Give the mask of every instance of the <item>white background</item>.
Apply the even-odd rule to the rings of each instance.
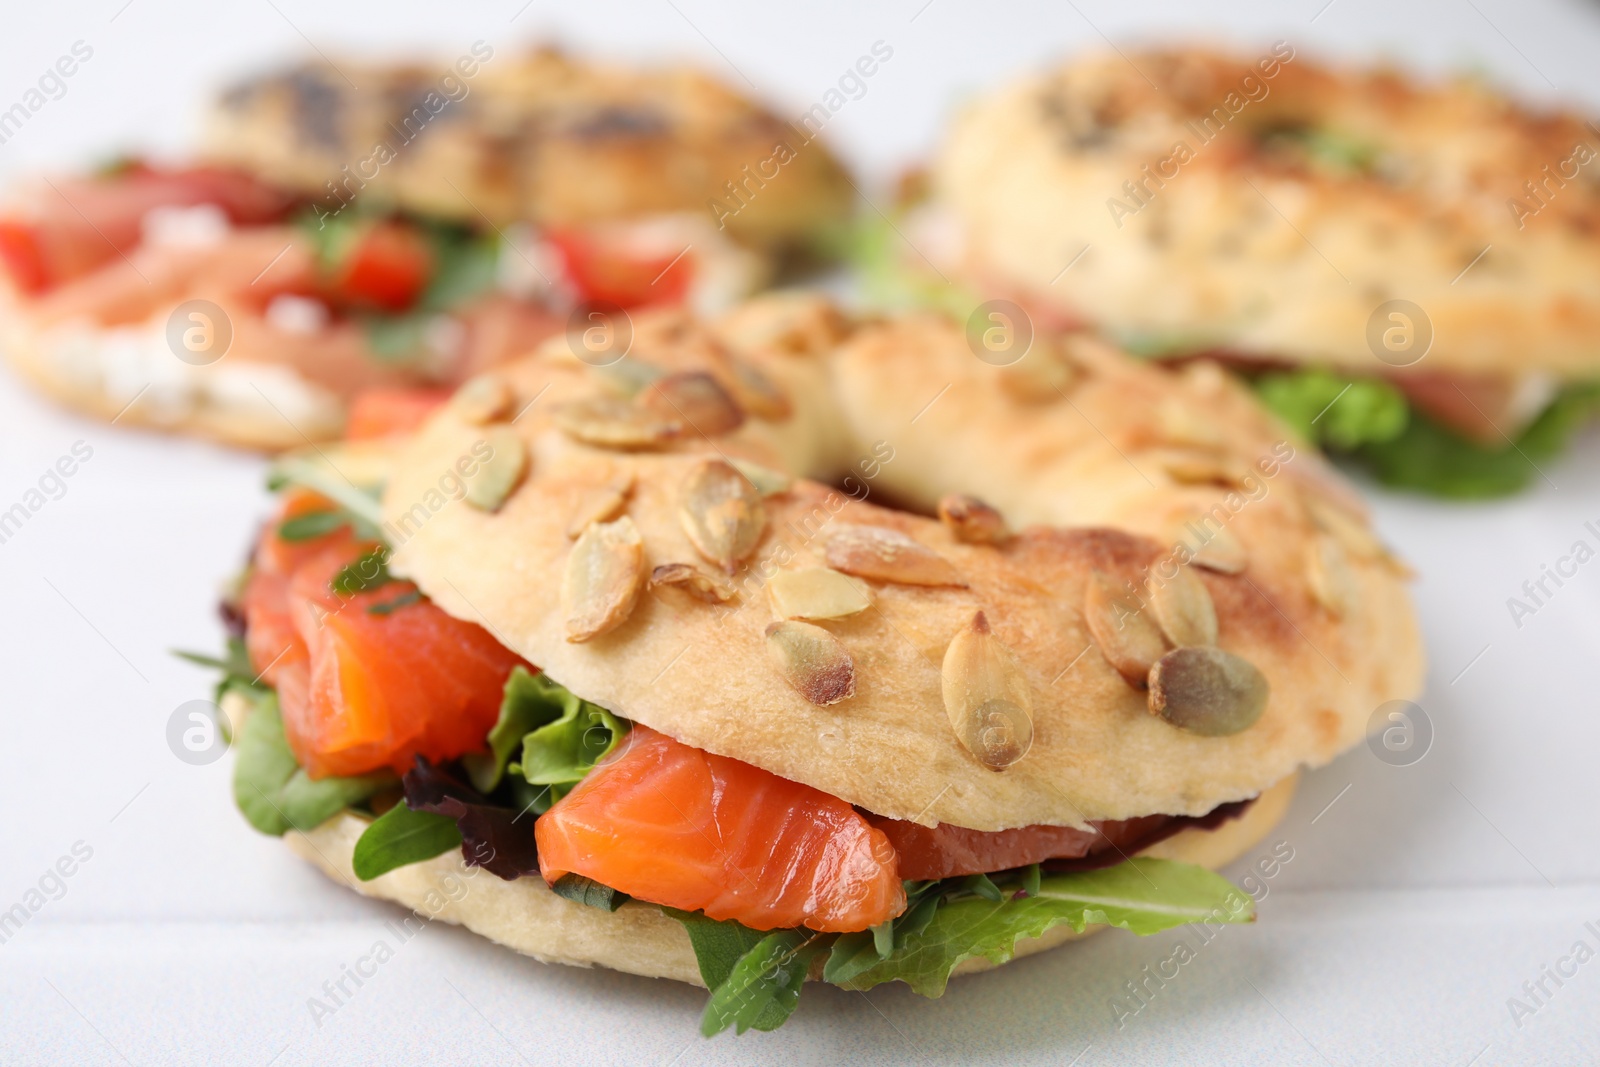
[[[79,440],[94,457],[0,553],[5,659],[0,777],[0,909],[11,906],[78,840],[94,855],[27,927],[0,948],[0,1063],[151,1064],[455,1063],[1070,1063],[1503,1064],[1600,1062],[1600,960],[1588,963],[1519,1028],[1506,1007],[1523,985],[1600,923],[1600,707],[1600,563],[1591,563],[1518,630],[1505,601],[1600,521],[1600,438],[1593,433],[1515,502],[1461,506],[1373,492],[1382,531],[1421,572],[1414,588],[1432,653],[1425,707],[1437,740],[1421,763],[1397,769],[1362,748],[1308,777],[1291,816],[1271,838],[1295,849],[1250,928],[1229,928],[1118,1031],[1109,1002],[1124,981],[1169,955],[1179,933],[1142,940],[1116,933],[955,984],[940,1002],[886,986],[867,996],[814,986],[781,1032],[704,1042],[695,1035],[703,993],[669,983],[536,964],[448,927],[428,928],[318,1029],[305,1004],[400,913],[333,886],[241,821],[228,799],[229,760],[191,768],[167,750],[165,723],[178,704],[206,693],[210,679],[167,655],[171,647],[215,648],[214,599],[267,506],[257,458],[86,422],[48,407],[0,376],[0,510]],[[92,4],[15,5],[0,40],[0,110],[81,39],[95,56],[0,152],[0,175],[85,163],[125,147],[181,148],[193,132],[199,94],[258,65],[307,51],[423,49],[451,57],[479,37],[502,49],[546,34],[607,55],[693,57],[737,84],[747,78],[796,117],[879,39],[895,53],[827,131],[875,182],[931,145],[942,118],[964,95],[1050,57],[1084,47],[1195,33],[1252,48],[1282,37],[1305,53],[1384,58],[1432,72],[1477,67],[1532,97],[1578,99],[1600,112],[1600,8],[1577,0],[1333,0],[1271,4],[963,3],[947,0],[795,6],[689,0],[589,3],[560,13],[544,0],[465,4],[111,0]]]

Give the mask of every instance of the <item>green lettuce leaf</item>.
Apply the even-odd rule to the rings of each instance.
[[[601,760],[614,750],[628,730],[628,724],[600,706],[579,698],[544,674],[532,676],[519,686],[517,699],[528,702],[531,709],[517,713],[543,723],[521,737],[521,762],[507,767],[534,785],[548,787],[548,792],[536,801],[533,809],[541,814],[568,792]]]
[[[364,314],[360,318],[371,353],[382,363],[405,367],[429,360],[428,335],[440,314],[454,310],[492,288],[497,280],[501,250],[499,237],[494,233],[476,234],[467,228],[430,221],[413,220],[432,248],[434,274],[412,309],[392,314]],[[324,248],[332,249],[327,262],[336,264],[344,253],[340,242],[349,239],[338,235],[324,241]],[[333,233],[337,226],[328,226],[322,233]]]
[[[1269,148],[1285,150],[1297,156],[1313,169],[1341,176],[1357,176],[1374,173],[1383,158],[1381,145],[1351,131],[1301,124],[1267,129],[1262,136],[1262,141]]]
[[[417,304],[424,310],[437,312],[450,310],[487,291],[496,284],[502,247],[496,233],[476,234],[465,228],[430,223],[428,227],[435,255],[435,274]]]
[[[823,974],[824,980],[837,985],[845,985],[903,947],[909,938],[921,933],[931,921],[942,901],[941,882],[906,882],[907,908],[901,915],[867,931],[842,934],[835,939]]]
[[[422,361],[427,355],[426,343],[427,333],[434,317],[430,312],[411,312],[397,315],[366,314],[359,317],[368,349],[378,362],[396,367],[408,367]]]
[[[571,697],[570,693],[544,677],[517,665],[505,683],[499,717],[487,737],[489,752],[467,754],[461,761],[476,789],[487,794],[498,786],[512,757],[522,744],[524,737],[536,729],[560,718],[567,710],[568,702],[551,690],[557,689]]]
[[[701,1032],[706,1037],[714,1036],[733,1026],[740,1035],[751,1028],[763,1031],[775,1030],[785,1022],[795,1009],[812,959],[827,948],[833,936],[801,929],[776,931],[764,936],[735,963],[727,978],[713,989],[702,1018]]]
[[[310,540],[327,535],[349,524],[350,520],[346,514],[338,510],[311,511],[280,522],[278,529],[278,537],[285,541],[294,542]]]
[[[1010,893],[998,903],[974,895],[943,900],[923,928],[906,936],[886,958],[840,982],[848,988],[867,989],[886,981],[902,980],[923,996],[941,996],[953,969],[967,958],[983,957],[998,965],[1012,958],[1018,940],[1038,937],[1057,925],[1068,924],[1078,931],[1095,924],[1112,925],[1143,936],[1195,921],[1244,923],[1254,919],[1253,902],[1221,876],[1198,866],[1156,859],[1135,858],[1108,869],[1041,877],[1037,894]],[[836,973],[855,969],[842,967]]]
[[[709,990],[716,990],[728,979],[737,963],[762,940],[764,934],[732,921],[720,921],[712,919],[699,912],[688,912],[663,906],[663,912],[683,924],[690,940],[703,981]]]
[[[358,839],[353,851],[353,870],[359,880],[368,881],[396,868],[433,858],[461,846],[462,838],[455,819],[442,815],[412,810],[401,800],[369,825]]]
[[[1414,410],[1404,433],[1389,442],[1367,444],[1355,453],[1386,484],[1459,499],[1481,499],[1502,496],[1518,491],[1540,476],[1536,465],[1562,454],[1579,428],[1600,410],[1600,384],[1586,383],[1566,387],[1551,404],[1516,440],[1516,447],[1489,448],[1460,436]]]
[[[342,596],[348,596],[378,588],[395,581],[387,568],[388,548],[380,547],[367,552],[340,569],[328,583],[331,591]]]
[[[275,493],[291,484],[313,490],[339,505],[358,536],[367,539],[377,539],[383,521],[379,499],[382,489],[380,484],[354,484],[344,476],[340,469],[322,458],[298,453],[292,453],[278,458],[268,470],[267,488]]]
[[[983,300],[980,296],[943,276],[930,264],[923,261],[898,227],[906,223],[905,214],[895,211],[890,218],[873,211],[858,221],[839,242],[842,255],[857,275],[861,290],[871,305],[879,308],[942,311],[963,323]]]
[[[268,690],[255,690],[254,705],[234,742],[235,756],[233,791],[236,804],[254,829],[278,837],[290,829],[311,830],[350,805],[362,802],[383,789],[396,787],[398,779],[388,771],[359,777],[311,779],[298,764],[286,741],[276,694]]]
[[[1264,404],[1287,422],[1308,441],[1347,451],[1365,444],[1392,441],[1403,433],[1408,425],[1409,406],[1403,395],[1391,384],[1374,378],[1348,378],[1319,367],[1305,370],[1262,373],[1253,384]]]
[[[173,650],[174,656],[196,665],[219,671],[221,676],[213,692],[213,701],[220,705],[225,694],[236,686],[246,690],[242,695],[253,701],[256,694],[265,690],[250,660],[246,644],[242,638],[230,636],[227,640],[226,651],[222,658],[184,650]],[[231,732],[226,715],[217,719],[226,739],[231,745]]]

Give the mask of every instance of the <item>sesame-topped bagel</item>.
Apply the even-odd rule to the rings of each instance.
[[[574,693],[672,738],[806,784],[884,817],[984,830],[1163,814],[1198,815],[1264,791],[1302,766],[1322,764],[1361,738],[1375,707],[1418,692],[1423,656],[1403,577],[1334,473],[1292,444],[1243,389],[1205,363],[1176,372],[1137,363],[1086,337],[1038,338],[1020,361],[1001,368],[976,359],[959,327],[932,317],[851,324],[818,297],[779,296],[756,301],[707,326],[677,312],[640,317],[627,357],[603,367],[586,365],[565,337],[467,387],[408,446],[383,501],[393,567],[451,614],[477,622]],[[464,456],[481,459],[460,503],[450,498]]]
[[[845,218],[853,196],[841,166],[820,144],[805,140],[767,109],[692,67],[645,69],[580,61],[550,47],[503,57],[482,41],[453,64],[377,64],[312,62],[242,82],[223,95],[208,122],[207,153],[308,195],[347,198],[370,185],[406,210],[478,225],[485,217],[500,225],[524,220],[546,229],[682,212],[720,223],[746,243],[773,248],[804,244],[822,227]],[[708,212],[708,201],[724,203],[724,212]]]
[[[958,225],[966,268],[989,286],[1095,326],[1132,345],[1173,355],[1217,349],[1246,359],[1328,365],[1400,380],[1443,374],[1461,378],[1573,380],[1600,373],[1593,337],[1600,331],[1600,178],[1600,133],[1575,114],[1530,110],[1472,80],[1426,86],[1387,69],[1361,72],[1322,67],[1282,42],[1256,57],[1185,48],[1089,56],[988,95],[959,115],[938,158],[937,187]],[[1474,401],[1511,434],[1521,424],[1511,403],[1503,415],[1481,399]],[[1398,320],[1390,301],[1410,302]]]

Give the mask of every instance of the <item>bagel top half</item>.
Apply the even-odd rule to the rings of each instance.
[[[1089,56],[1003,88],[969,106],[954,122],[938,158],[936,183],[960,230],[966,265],[975,277],[1155,350],[1179,352],[1214,350],[1274,361],[1327,363],[1372,372],[1593,377],[1600,366],[1600,128],[1573,114],[1530,110],[1473,80],[1426,86],[1390,70],[1350,71],[1323,67],[1281,42],[1254,55],[1182,48]],[[1395,369],[1376,359],[1368,325],[1394,299],[1416,304],[1432,329],[1432,347],[1418,366]]]
[[[845,217],[854,198],[844,171],[833,155],[767,109],[692,67],[637,68],[580,61],[548,47],[516,55],[479,43],[453,63],[376,64],[312,62],[242,82],[221,95],[207,122],[205,153],[308,195],[342,200],[374,190],[406,210],[476,225],[525,221],[547,227],[582,225],[674,212],[707,213],[748,244],[776,248],[805,244],[819,229]],[[727,210],[709,213],[709,200]]]
[[[1319,765],[1360,739],[1379,704],[1418,692],[1423,656],[1402,574],[1339,479],[1211,363],[1175,371],[1138,363],[1086,337],[1038,338],[1021,361],[1001,368],[976,359],[959,327],[934,316],[850,324],[820,298],[783,294],[749,303],[709,326],[672,312],[638,318],[627,357],[607,367],[588,366],[564,337],[464,391],[411,441],[386,489],[384,510],[394,572],[411,578],[446,611],[477,622],[580,696],[700,749],[740,759],[888,817],[990,830],[1164,813],[1196,815],[1262,792],[1303,765]],[[1148,589],[1166,575],[1195,579],[1216,617],[1215,645],[1255,665],[1271,689],[1260,720],[1229,736],[1203,736],[1151,714],[1144,676],[1119,674],[1139,623],[1168,618],[1154,602],[1112,625],[1089,586]],[[455,499],[463,457],[489,451],[526,460],[494,511]],[[774,628],[809,587],[793,574],[826,567],[842,572],[868,605]],[[1003,696],[999,735],[960,729],[949,704]],[[726,492],[735,461],[756,485]],[[825,602],[852,598],[833,576]]]

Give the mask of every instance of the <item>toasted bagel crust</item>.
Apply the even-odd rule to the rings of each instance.
[[[1471,80],[1428,87],[1388,70],[1357,72],[1322,67],[1280,42],[1257,58],[1191,49],[1093,55],[1004,88],[973,103],[955,120],[937,161],[936,180],[942,202],[958,222],[968,272],[981,285],[1089,323],[1152,351],[1186,353],[1211,349],[1276,360],[1334,364],[1369,373],[1439,372],[1510,377],[1538,371],[1571,380],[1600,374],[1600,254],[1600,133],[1577,115],[1532,111]],[[1430,319],[1434,339],[1425,359],[1407,369],[1380,362],[1368,340],[1369,319],[1388,300],[1410,300]]]
[[[1259,793],[1304,765],[1320,765],[1362,737],[1375,707],[1419,691],[1423,661],[1414,615],[1396,565],[1373,539],[1338,479],[1212,365],[1177,372],[1138,363],[1087,339],[1039,340],[1020,364],[1000,369],[975,359],[960,330],[938,318],[915,318],[849,329],[824,302],[777,296],[749,304],[710,331],[677,313],[640,317],[627,367],[709,371],[734,394],[755,367],[786,393],[786,417],[756,418],[714,440],[692,433],[657,451],[620,451],[579,443],[557,426],[573,401],[592,400],[631,377],[622,364],[599,372],[576,360],[562,338],[501,372],[519,396],[513,430],[530,451],[527,477],[493,514],[449,499],[454,468],[498,428],[470,424],[452,407],[442,411],[408,446],[384,497],[395,572],[413,578],[444,610],[479,622],[575,693],[696,747],[740,759],[893,818],[990,830],[1162,813],[1196,815]],[[1196,569],[1219,618],[1219,646],[1255,664],[1271,686],[1261,720],[1230,737],[1208,737],[1176,728],[1147,711],[1147,695],[1112,668],[1084,620],[1086,589],[1094,571],[1142,582],[1145,568],[1175,553],[1184,518],[1211,512],[1215,552],[1230,540],[1243,547],[1229,574]],[[676,562],[714,569],[694,548],[680,516],[682,484],[695,466],[720,454],[840,483],[841,491],[804,478],[766,500],[758,545],[729,579],[736,597],[714,606],[673,587],[646,590],[609,631],[582,643],[568,641],[562,589],[574,519],[588,513],[598,484],[632,487],[622,509],[641,534],[647,569]],[[765,586],[774,571],[822,566],[833,534],[852,523],[906,534],[947,561],[962,586],[865,580],[874,606],[852,617],[816,620],[852,659],[854,696],[822,707],[807,701],[781,672],[764,631],[775,616]],[[1004,771],[990,770],[956,737],[941,696],[946,648],[979,610],[1014,655],[1032,707],[1032,748]],[[1000,545],[958,543],[943,523],[871,502],[890,499],[927,514],[946,492],[986,497],[1019,533]]]
[[[518,56],[475,53],[461,58],[473,74],[447,62],[374,65],[342,61],[336,66],[315,62],[245,81],[223,95],[208,120],[206,151],[215,159],[235,164],[314,197],[383,196],[414,212],[480,225],[484,219],[563,226],[675,212],[710,213],[708,201],[724,201],[726,227],[738,238],[763,247],[801,244],[822,227],[844,219],[853,196],[841,165],[819,143],[804,140],[775,114],[693,68],[637,69],[579,61],[548,47]],[[373,158],[378,145],[391,146],[386,158]],[[743,189],[733,200],[726,182]]]
[[[307,834],[291,832],[284,839],[293,851],[332,878],[368,896],[394,901],[424,916],[458,924],[514,950],[544,961],[580,966],[600,966],[649,977],[661,977],[704,986],[692,949],[682,925],[651,904],[630,901],[613,913],[561,898],[536,876],[504,881],[479,869],[464,867],[459,850],[397,869],[365,883],[357,881],[350,862],[355,843],[368,822],[347,811]],[[1297,784],[1292,778],[1273,787],[1239,818],[1212,830],[1186,830],[1141,854],[1217,868],[1236,860],[1262,840],[1284,816]],[[1028,956],[1103,928],[1091,926],[1081,935],[1065,924],[1016,945],[1015,957]],[[955,975],[992,969],[995,965],[980,956],[959,964]],[[821,962],[809,977],[819,979]]]

